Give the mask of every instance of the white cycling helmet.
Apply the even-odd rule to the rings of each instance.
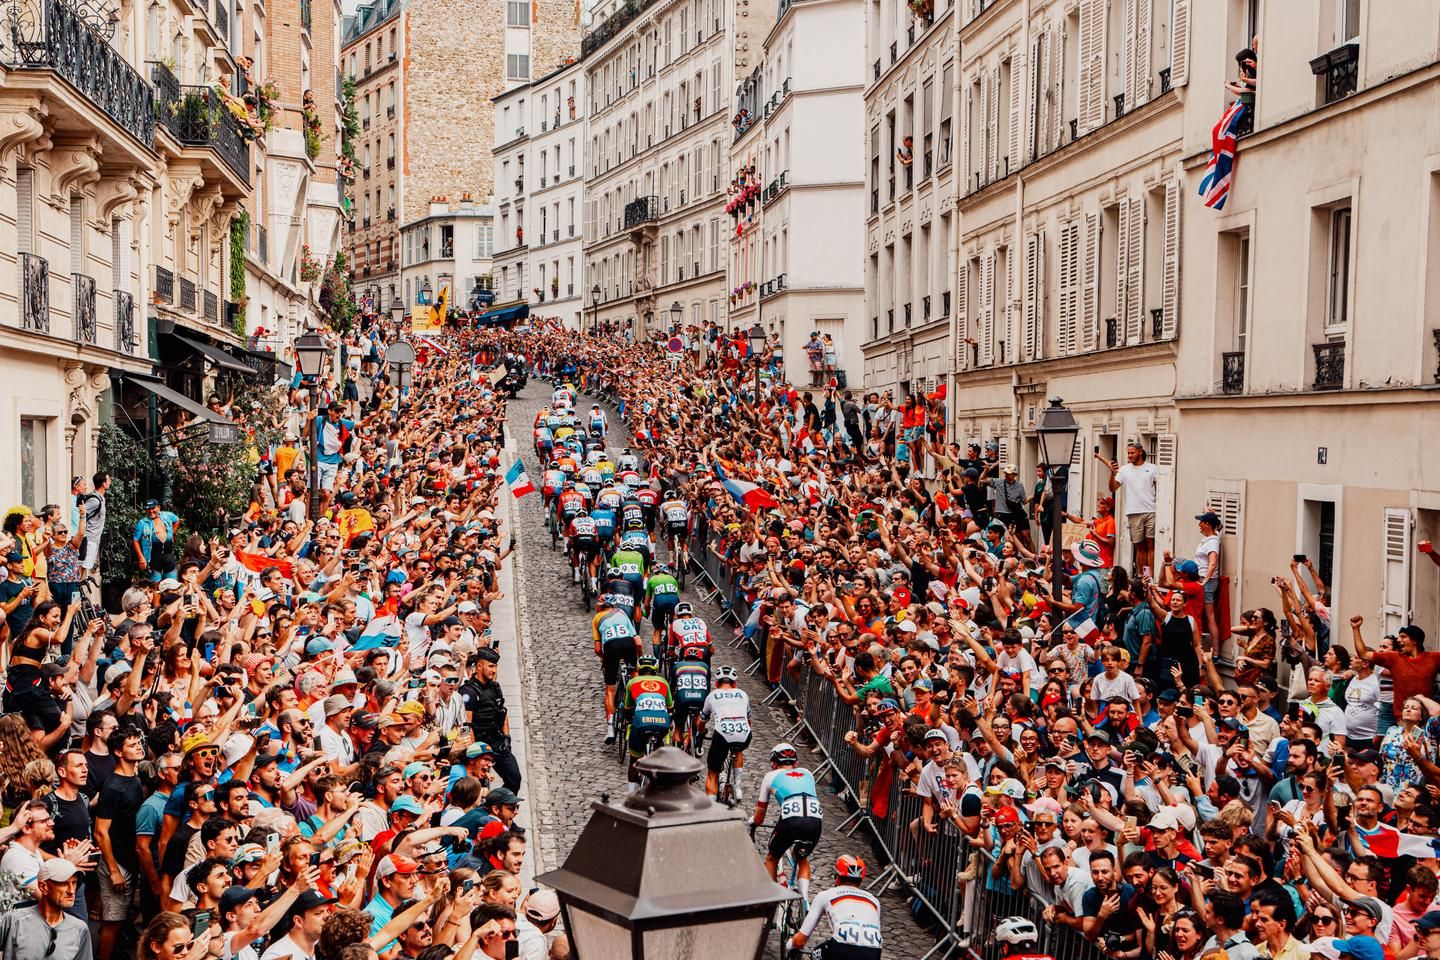
[[[1006,943],[1017,947],[1027,945],[1033,946],[1038,944],[1039,938],[1038,932],[1033,922],[1022,916],[1013,916],[1001,920],[995,932],[995,940],[999,943]]]

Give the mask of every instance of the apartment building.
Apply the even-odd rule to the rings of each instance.
[[[588,298],[585,285],[581,219],[584,209],[585,69],[574,60],[527,85],[506,92],[493,100],[495,128],[500,139],[493,152],[495,195],[501,241],[507,247],[496,255],[494,267],[497,301],[504,304],[527,303],[530,314],[558,319],[573,329],[579,329]]]
[[[951,270],[956,221],[955,203],[957,188],[954,159],[957,140],[954,120],[958,65],[957,14],[954,0],[866,0],[867,86],[864,94],[867,197],[865,281],[868,323],[862,347],[864,389],[891,392],[897,401],[911,393],[930,394],[951,371]]]
[[[342,70],[355,80],[362,133],[355,193],[357,210],[346,242],[352,254],[356,289],[388,305],[399,295],[406,303],[418,303],[419,289],[402,283],[399,246],[401,229],[428,217],[435,198],[473,197],[478,204],[493,195],[491,147],[506,134],[495,128],[493,113],[482,106],[503,92],[530,84],[534,72],[548,72],[575,54],[579,38],[578,5],[560,0],[504,0],[504,28],[497,29],[500,10],[459,0],[377,0],[346,19]]]
[[[1186,194],[1181,338],[1176,393],[1188,456],[1177,494],[1177,513],[1187,517],[1208,505],[1224,518],[1223,555],[1227,573],[1238,574],[1231,607],[1277,604],[1267,578],[1286,569],[1294,553],[1309,556],[1331,591],[1332,642],[1348,642],[1347,618],[1361,613],[1370,642],[1412,619],[1430,631],[1440,620],[1440,580],[1416,542],[1440,539],[1440,464],[1428,443],[1440,380],[1440,49],[1435,30],[1415,27],[1440,23],[1440,3],[1430,0],[1367,4],[1350,0],[1294,5],[1268,0],[1220,0],[1192,6],[1191,83],[1183,133]],[[1194,192],[1209,155],[1210,128],[1225,106],[1224,80],[1234,77],[1234,53],[1258,33],[1262,42],[1253,131],[1240,139],[1233,182],[1223,211],[1201,208]]]
[[[1001,460],[1019,465],[1022,479],[1032,478],[1041,460],[1035,421],[1050,397],[1061,396],[1082,426],[1070,469],[1069,508],[1091,514],[1096,496],[1108,494],[1109,471],[1094,455],[1124,462],[1127,439],[1139,438],[1158,470],[1157,550],[1175,547],[1177,520],[1199,509],[1176,510],[1175,476],[1185,449],[1177,440],[1178,417],[1173,400],[1180,312],[1180,225],[1185,189],[1182,142],[1190,40],[1186,0],[1143,0],[1123,5],[1100,1],[970,4],[960,4],[959,124],[956,209],[961,218],[953,302],[956,375],[950,401],[958,441],[998,443]],[[1130,558],[1129,531],[1120,532],[1119,558]]]
[[[465,194],[457,203],[438,196],[432,201],[424,216],[401,226],[402,271],[400,278],[406,304],[436,304],[441,289],[450,288],[449,308],[452,312],[477,308],[480,291],[494,290],[491,276],[497,226],[497,211],[494,205],[480,202]]]
[[[830,337],[836,351],[837,379],[846,381],[861,374],[860,345],[865,336],[864,237],[856,227],[864,221],[864,0],[790,0],[778,6],[776,24],[764,41],[762,64],[736,90],[730,153],[732,179],[727,191],[725,226],[729,232],[729,328],[745,330],[758,321],[781,344],[787,378],[798,385],[812,382],[805,347],[813,331]]]
[[[728,244],[721,235],[728,227],[724,211],[733,78],[748,75],[761,59],[761,42],[773,22],[774,6],[767,0],[739,0],[732,6],[713,0],[647,0],[625,3],[614,0],[597,11],[596,25],[582,41],[589,137],[585,153],[585,278],[600,291],[593,318],[641,338],[678,324],[700,328],[721,323],[726,305],[725,275]]]

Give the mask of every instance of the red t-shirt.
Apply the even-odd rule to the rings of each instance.
[[[1436,675],[1440,670],[1440,652],[1422,652],[1409,658],[1396,651],[1372,651],[1372,661],[1375,665],[1389,669],[1392,677],[1394,702],[1397,706],[1402,704],[1407,697],[1418,695],[1430,696]]]

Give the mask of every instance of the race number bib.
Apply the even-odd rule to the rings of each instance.
[[[686,508],[672,507],[666,511],[666,518],[668,522],[679,523],[685,522],[688,518]]]
[[[638,575],[641,571],[639,563],[627,562],[619,565],[617,569],[623,575]]]
[[[882,945],[882,934],[878,925],[857,920],[846,920],[835,929],[835,939],[842,943],[853,946],[880,949]]]
[[[607,623],[602,627],[601,634],[602,641],[606,642],[616,639],[622,639],[634,636],[633,631],[627,622],[617,622],[613,621]]]
[[[674,595],[678,593],[677,585],[667,582],[662,582],[657,584],[653,587],[653,591],[656,596],[667,595]]]
[[[750,722],[744,718],[725,718],[717,721],[716,730],[719,735],[730,741],[742,741],[751,735]]]
[[[635,701],[635,712],[664,712],[668,709],[664,696],[660,694],[653,694],[645,693],[637,697]]]
[[[788,797],[781,802],[780,815],[781,819],[804,817],[822,818],[822,808],[817,798],[811,796],[798,794]]]
[[[676,679],[676,687],[678,691],[693,692],[704,691],[708,689],[707,679],[704,675],[696,673],[682,673]]]

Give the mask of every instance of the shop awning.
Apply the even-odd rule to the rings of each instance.
[[[506,305],[486,312],[477,317],[476,324],[482,326],[511,322],[528,316],[528,303]]]
[[[252,368],[224,350],[200,340],[191,338],[177,333],[173,333],[174,338],[184,343],[222,368],[236,372],[248,374],[254,372]]]
[[[215,413],[196,401],[185,395],[180,393],[158,379],[127,372],[123,374],[124,379],[159,398],[184,410],[188,413],[208,423],[233,425],[232,421]]]

